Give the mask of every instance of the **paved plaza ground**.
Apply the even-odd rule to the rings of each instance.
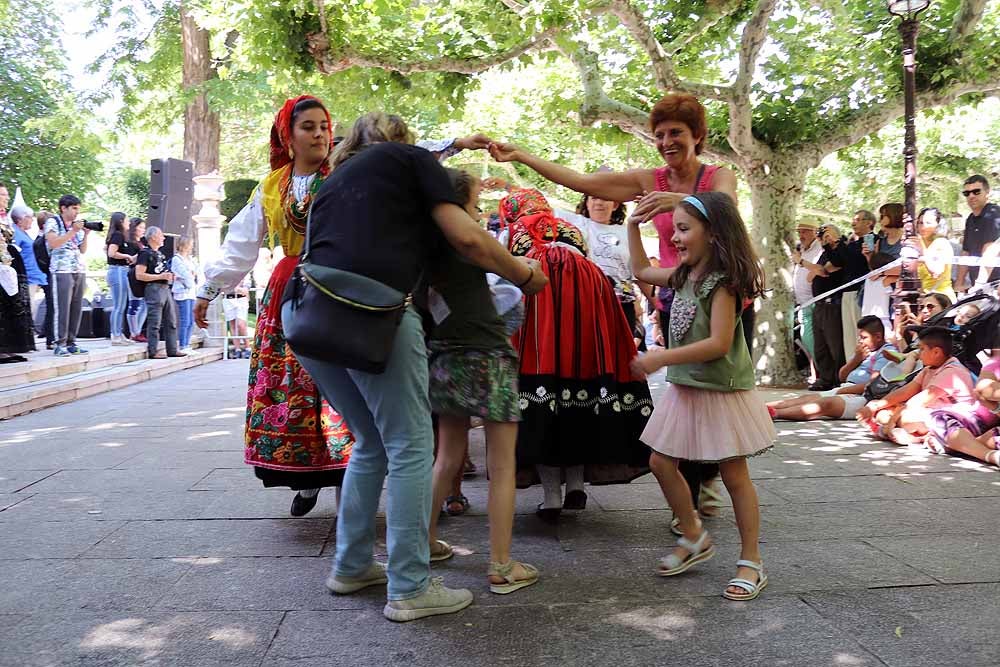
[[[771,584],[757,601],[735,604],[719,597],[738,557],[738,538],[731,510],[708,525],[719,547],[715,559],[677,578],[656,578],[654,565],[675,540],[668,531],[670,513],[649,475],[628,486],[591,488],[588,510],[550,527],[532,515],[540,489],[519,492],[514,555],[541,568],[542,583],[509,596],[490,595],[484,583],[488,552],[484,478],[465,484],[473,508],[467,517],[442,519],[443,537],[457,547],[457,557],[433,569],[450,584],[472,588],[476,603],[461,614],[397,625],[381,617],[385,592],[373,588],[355,596],[333,597],[323,588],[335,539],[333,493],[325,492],[308,518],[289,518],[289,490],[264,490],[241,460],[246,362],[224,361],[0,423],[0,665],[7,667],[138,665],[186,666],[318,667],[324,665],[612,665],[967,666],[1000,664],[1000,473],[976,463],[870,441],[853,422],[780,423],[777,448],[751,462],[763,508],[763,551]],[[474,459],[484,468],[481,429],[473,445]]]

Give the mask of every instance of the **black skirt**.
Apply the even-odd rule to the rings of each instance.
[[[18,293],[12,296],[0,288],[0,353],[15,354],[30,352],[35,350],[34,333],[32,324],[29,291],[25,267],[19,251],[16,246],[8,245],[8,249],[13,259],[11,266],[17,274],[18,282]]]

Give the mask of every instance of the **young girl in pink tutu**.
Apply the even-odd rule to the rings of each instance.
[[[659,562],[658,575],[674,576],[713,556],[715,549],[694,508],[687,483],[678,470],[679,461],[719,462],[723,481],[731,496],[742,543],[736,574],[722,594],[730,600],[754,600],[767,583],[759,550],[759,504],[746,459],[769,450],[776,435],[763,399],[755,392],[754,370],[744,340],[740,316],[744,299],[759,296],[764,288],[763,272],[735,203],[726,193],[710,192],[688,196],[676,195],[673,242],[679,252],[680,264],[674,269],[651,268],[644,252],[638,226],[643,220],[630,219],[629,240],[634,273],[639,280],[675,289],[668,330],[669,348],[646,353],[633,362],[633,373],[642,377],[666,366],[669,383],[640,438],[651,448],[650,466],[676,518],[681,537],[675,550]]]

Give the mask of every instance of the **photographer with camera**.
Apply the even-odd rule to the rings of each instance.
[[[817,381],[809,387],[809,391],[826,391],[839,386],[838,371],[846,361],[842,335],[841,292],[836,292],[815,303],[813,307],[815,358]],[[845,273],[844,268],[847,264],[846,240],[835,225],[827,222],[818,229],[823,251],[815,263],[805,260],[799,252],[793,253],[793,262],[808,272],[806,279],[811,286],[814,298],[840,287],[844,282]]]
[[[87,350],[76,346],[76,335],[80,324],[86,279],[86,271],[83,256],[86,251],[90,231],[103,229],[103,223],[90,223],[79,217],[81,201],[78,197],[69,194],[61,197],[59,201],[60,213],[46,221],[44,229],[44,235],[50,258],[49,273],[53,300],[54,328],[56,340],[54,355],[59,356],[86,354]]]

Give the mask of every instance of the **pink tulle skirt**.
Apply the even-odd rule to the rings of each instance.
[[[668,457],[691,461],[716,462],[759,455],[772,447],[776,432],[763,399],[756,391],[737,391],[733,392],[713,391],[669,383],[642,433],[641,440],[654,450]]]

